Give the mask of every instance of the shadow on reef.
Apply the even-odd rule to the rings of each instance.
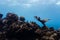
[[[51,19],[44,20],[41,20],[41,18],[36,16],[34,16],[37,20],[43,24],[43,27],[41,27],[35,22],[27,22],[25,21],[25,17],[21,16],[19,18],[16,14],[12,13],[7,13],[6,17],[2,18],[3,16],[3,14],[0,14],[0,40],[60,40],[60,30],[54,30],[54,28],[52,27],[49,28],[44,24],[49,20]]]

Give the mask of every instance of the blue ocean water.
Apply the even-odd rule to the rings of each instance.
[[[30,21],[28,22],[33,21],[35,22],[41,26],[43,25],[35,19],[34,16],[38,16],[42,18],[43,19],[47,18],[48,19],[52,19],[45,24],[49,27],[54,27],[55,29],[59,29],[60,27],[60,7],[56,6],[57,5],[53,5],[41,6],[34,6],[30,8],[24,8],[16,6],[17,7],[13,7],[1,6],[0,4],[0,11],[4,16],[5,17],[8,12],[11,12],[17,14],[19,16],[24,16],[26,19],[26,21]]]

